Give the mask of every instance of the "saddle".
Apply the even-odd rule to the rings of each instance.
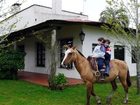
[[[87,60],[88,60],[93,70],[97,71],[98,69],[96,59],[95,57],[88,56]]]
[[[88,60],[90,64],[94,74],[95,74],[95,76],[100,78],[100,80],[104,80],[105,78],[104,71],[105,73],[105,66],[104,64],[104,69],[103,69],[99,71],[98,69],[98,65],[95,57],[89,56],[88,56],[87,60]]]
[[[99,77],[101,75],[98,69],[98,64],[97,66],[96,58],[91,56],[88,56],[87,60],[88,60],[92,69],[94,74],[95,74],[96,77]]]

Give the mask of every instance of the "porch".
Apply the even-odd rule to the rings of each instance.
[[[48,81],[48,75],[46,74],[36,73],[23,71],[19,71],[18,74],[19,79],[22,80],[32,83],[44,86],[48,86],[47,87],[49,86]],[[69,86],[71,86],[79,84],[83,84],[83,81],[81,79],[67,78],[68,83],[66,84]]]

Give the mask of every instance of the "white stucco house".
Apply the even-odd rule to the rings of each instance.
[[[66,77],[75,78],[80,78],[80,76],[73,65],[69,65],[70,69],[68,70],[62,67],[61,66],[60,64],[62,60],[64,53],[63,45],[66,44],[70,43],[78,47],[76,48],[81,51],[85,57],[91,55],[94,47],[97,43],[97,38],[102,37],[107,38],[111,40],[112,55],[112,59],[116,58],[119,59],[126,61],[129,67],[130,72],[131,76],[137,75],[136,74],[136,65],[133,60],[131,55],[125,46],[129,46],[126,44],[127,45],[122,45],[118,44],[116,39],[109,37],[101,27],[104,24],[100,22],[89,21],[87,16],[82,14],[72,13],[74,12],[65,11],[61,9],[61,0],[54,0],[55,5],[52,4],[52,8],[48,7],[41,6],[36,4],[29,7],[14,14],[5,20],[2,21],[2,24],[0,24],[0,35],[6,34],[10,33],[7,38],[11,41],[24,37],[22,40],[15,43],[15,47],[21,50],[26,52],[25,61],[25,66],[24,71],[31,72],[47,74],[50,72],[50,60],[51,62],[50,53],[50,48],[48,47],[51,43],[45,43],[39,38],[37,38],[37,34],[40,34],[46,40],[50,40],[50,36],[52,36],[52,34],[56,34],[57,46],[56,52],[57,58],[56,56],[57,68],[57,73],[64,73]],[[85,37],[83,41],[81,43],[80,37],[79,35],[81,31],[85,33]],[[15,23],[14,28],[8,28],[14,23]],[[5,28],[10,30],[5,31]]]

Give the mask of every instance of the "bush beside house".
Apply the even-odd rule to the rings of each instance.
[[[0,53],[0,79],[17,79],[17,71],[20,69],[24,68],[24,59],[25,53],[14,50],[9,49],[7,50],[1,50]]]
[[[55,75],[53,79],[52,80],[52,85],[54,86],[50,86],[51,89],[56,90],[63,90],[67,82],[65,75],[62,73],[58,73],[58,75]]]

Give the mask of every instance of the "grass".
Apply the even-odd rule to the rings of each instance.
[[[86,99],[86,89],[84,85],[79,85],[65,88],[63,91],[59,91],[49,90],[48,88],[37,85],[31,84],[23,81],[17,80],[19,81],[5,80],[0,80],[0,105],[85,105]],[[96,84],[95,86],[95,90],[96,92],[101,98],[103,105],[105,105],[105,101],[106,97],[109,93],[111,89],[111,88],[110,84]],[[128,105],[139,105],[140,100],[140,96],[136,95],[136,88],[134,85],[130,88],[129,95],[129,101]],[[122,102],[124,95],[123,88],[118,83],[118,89],[116,93],[114,95],[112,101],[113,105],[124,105],[120,103]],[[93,97],[91,99],[91,105],[95,105],[95,101]]]

